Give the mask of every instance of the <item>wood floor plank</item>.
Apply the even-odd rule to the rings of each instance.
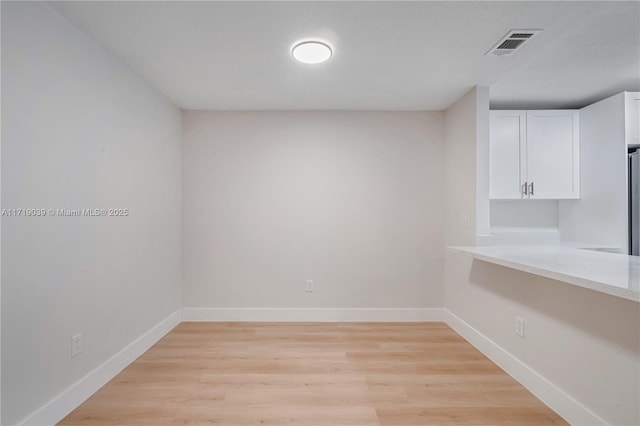
[[[513,425],[539,426],[544,425],[565,425],[568,424],[547,408],[517,407],[495,407],[457,407],[453,409],[449,407],[405,407],[383,408],[377,409],[378,418],[381,425],[396,426],[413,425],[418,426],[448,426],[469,425],[480,426]]]
[[[182,323],[59,423],[66,426],[107,425],[303,425],[314,426],[337,425],[537,425],[567,424],[560,417],[443,323]]]
[[[224,425],[245,425],[249,426],[264,425],[294,425],[317,426],[346,425],[359,426],[380,425],[375,409],[369,406],[335,407],[327,410],[327,407],[295,404],[282,404],[277,406],[273,404],[267,406],[256,406],[204,407],[182,408],[174,420],[174,424],[182,424],[201,425],[205,424]]]

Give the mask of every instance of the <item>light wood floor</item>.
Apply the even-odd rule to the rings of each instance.
[[[443,323],[182,323],[62,421],[61,425],[193,424],[254,425],[483,425],[529,425],[566,424],[561,418]]]

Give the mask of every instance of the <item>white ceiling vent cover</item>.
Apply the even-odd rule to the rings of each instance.
[[[486,53],[487,56],[509,56],[519,49],[543,30],[512,30]]]

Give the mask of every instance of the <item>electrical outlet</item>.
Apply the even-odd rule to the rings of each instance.
[[[82,333],[79,333],[71,338],[71,357],[75,357],[82,353]]]
[[[516,317],[515,322],[515,333],[519,336],[524,339],[525,337],[525,322],[524,318]]]
[[[314,290],[314,281],[312,280],[307,280],[306,283],[306,292],[313,292]]]

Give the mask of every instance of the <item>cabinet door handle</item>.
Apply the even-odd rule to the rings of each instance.
[[[529,194],[532,196],[534,196],[534,184],[532,181],[529,185]]]
[[[528,186],[526,181],[522,186],[522,194],[526,196],[528,195]]]

